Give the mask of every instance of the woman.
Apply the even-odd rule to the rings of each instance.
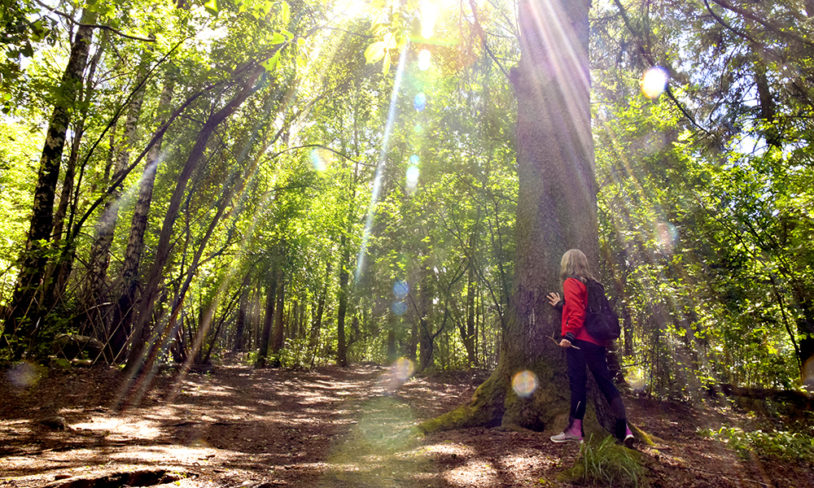
[[[558,345],[566,349],[567,367],[571,397],[570,420],[569,424],[563,432],[551,437],[552,442],[582,441],[584,433],[582,427],[586,404],[586,385],[587,379],[586,366],[592,373],[598,386],[610,405],[611,412],[616,419],[613,435],[621,442],[630,447],[633,441],[633,435],[627,424],[625,409],[621,396],[614,384],[606,360],[606,344],[592,337],[584,326],[585,313],[587,304],[587,280],[594,278],[590,272],[587,259],[584,253],[577,249],[570,249],[562,256],[560,276],[563,282],[563,298],[556,292],[551,292],[546,297],[552,306],[562,309],[561,334],[562,338]]]

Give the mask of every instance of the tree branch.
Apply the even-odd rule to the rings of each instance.
[[[78,27],[84,27],[95,28],[109,31],[125,38],[145,42],[156,42],[156,40],[151,38],[145,38],[124,33],[110,26],[98,24],[84,24],[75,20],[71,15],[56,9],[56,7],[51,7],[38,0],[34,0],[35,3],[49,11],[54,13],[66,19],[70,23]]]

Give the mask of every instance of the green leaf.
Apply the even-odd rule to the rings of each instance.
[[[272,35],[271,42],[273,44],[281,44],[285,42],[286,41],[286,37],[282,33],[276,32]]]
[[[275,69],[279,61],[281,50],[277,50],[277,52],[266,61],[262,65],[267,72],[272,73]]]
[[[290,14],[291,14],[289,5],[286,1],[282,1],[281,6],[280,19],[282,23],[287,25],[290,20]]]
[[[384,74],[388,74],[391,63],[391,56],[389,52],[385,52],[382,70],[383,75]]]
[[[213,15],[217,15],[219,11],[217,0],[210,0],[204,4],[205,9],[211,14]]]
[[[385,51],[385,46],[384,42],[379,41],[371,44],[366,48],[364,55],[367,63],[371,64],[376,62],[380,60],[384,57]]]

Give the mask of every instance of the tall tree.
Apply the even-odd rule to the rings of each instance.
[[[34,195],[33,210],[25,249],[21,257],[21,269],[11,302],[4,311],[4,333],[18,340],[26,338],[33,343],[36,339],[42,310],[47,306],[38,295],[42,291],[48,260],[47,254],[52,236],[55,195],[68,126],[75,109],[75,104],[83,83],[83,73],[87,65],[96,14],[92,9],[85,9],[81,17],[81,24],[74,37],[67,65],[62,77],[46,134],[46,138],[41,157],[37,186]],[[12,344],[15,356],[19,357],[23,351],[23,346]]]
[[[517,249],[513,290],[498,365],[488,380],[478,388],[470,403],[421,425],[424,430],[477,425],[520,426],[537,429],[552,428],[555,421],[562,421],[567,415],[567,387],[563,352],[553,339],[559,330],[559,315],[545,301],[545,293],[560,288],[559,259],[567,248],[580,248],[596,266],[599,258],[596,211],[596,184],[594,179],[589,100],[588,25],[589,0],[521,1],[519,13],[521,59],[510,75],[518,102],[516,135],[519,188],[516,230]],[[512,376],[524,370],[530,370],[537,378],[538,386],[528,397],[521,397],[512,388]]]

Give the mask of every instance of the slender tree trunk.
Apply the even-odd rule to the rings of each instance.
[[[466,300],[465,310],[466,312],[466,323],[460,327],[461,338],[467,353],[468,366],[477,366],[478,362],[476,352],[476,330],[475,326],[476,312],[475,300],[477,279],[474,268],[475,264],[470,260],[468,268]]]
[[[552,340],[559,335],[560,316],[545,300],[546,292],[560,289],[559,263],[562,253],[570,248],[582,249],[596,269],[599,259],[596,208],[596,184],[594,179],[589,97],[588,30],[589,0],[525,0],[520,3],[521,59],[511,73],[518,104],[516,135],[519,188],[516,231],[517,250],[513,293],[508,312],[505,335],[501,343],[498,366],[491,376],[477,391],[469,404],[421,425],[424,430],[476,425],[517,425],[538,430],[558,428],[565,424],[568,414],[568,391],[563,350]],[[529,370],[536,375],[538,387],[529,397],[520,397],[511,387],[512,376],[523,370]]]
[[[274,321],[275,306],[277,289],[278,285],[277,272],[274,271],[268,288],[263,325],[259,339],[258,352],[257,358],[255,364],[255,368],[262,368],[266,366],[266,360],[272,328]]]
[[[433,364],[434,354],[434,340],[432,318],[433,289],[432,284],[432,275],[433,271],[427,265],[423,265],[421,272],[422,276],[419,291],[418,307],[416,311],[417,319],[419,326],[419,360],[418,371],[424,371]]]
[[[348,304],[348,300],[349,274],[347,268],[349,264],[350,256],[349,246],[347,242],[347,238],[344,233],[340,239],[341,255],[340,259],[339,282],[337,319],[337,332],[338,336],[337,353],[337,364],[344,367],[348,365],[347,356],[347,350],[345,327],[345,321]]]
[[[85,120],[87,115],[87,108],[94,92],[93,87],[95,75],[106,41],[107,34],[103,33],[99,46],[90,62],[86,79],[86,85],[83,92],[83,108],[80,119],[75,120],[70,154],[66,165],[66,169],[57,210],[54,216],[54,225],[53,236],[55,240],[60,240],[64,229],[64,223],[74,192],[74,182],[81,144],[84,133]]]
[[[38,301],[37,295],[41,288],[48,262],[47,253],[52,236],[54,203],[66,133],[73,114],[76,99],[81,90],[83,75],[87,63],[93,30],[87,25],[95,22],[96,14],[85,9],[81,18],[83,25],[78,28],[72,46],[68,62],[60,83],[61,96],[57,98],[50,120],[40,162],[39,174],[34,197],[33,210],[25,248],[21,257],[21,269],[11,302],[4,312],[4,331],[21,340],[26,339],[29,343],[24,346],[12,341],[15,357],[20,357],[26,348],[30,349],[36,342],[38,325],[41,318],[41,311],[49,305]]]
[[[277,303],[275,309],[275,316],[274,325],[272,331],[270,348],[272,353],[277,353],[283,348],[285,336],[285,328],[286,324],[285,315],[285,278],[281,277],[278,286],[278,290],[276,299]],[[279,364],[275,364],[275,366],[279,366]]]
[[[87,287],[85,295],[85,301],[88,308],[107,302],[110,295],[107,277],[107,273],[110,260],[110,251],[118,218],[120,204],[121,190],[116,188],[111,195],[110,199],[106,202],[96,227],[94,240],[91,247]],[[142,88],[133,96],[126,118],[123,135],[119,142],[119,150],[116,158],[112,176],[113,180],[119,179],[129,163],[132,145],[136,138],[136,132],[146,89]],[[146,75],[149,64],[145,55],[138,66],[136,79],[139,83]],[[109,330],[108,320],[109,316],[106,312],[101,314],[101,323],[95,324],[94,329],[100,332]],[[104,342],[109,342],[106,336]],[[109,306],[104,308],[109,311]]]
[[[244,335],[246,327],[249,291],[248,282],[248,275],[242,284],[237,314],[235,335],[232,349],[236,352],[243,352],[245,340]]]
[[[253,67],[238,92],[223,108],[211,115],[202,128],[180,174],[170,199],[169,206],[162,225],[156,250],[155,259],[150,269],[143,294],[139,302],[141,305],[132,336],[132,346],[128,355],[127,370],[131,372],[140,369],[143,361],[143,354],[149,335],[148,325],[151,318],[155,300],[159,293],[159,285],[170,254],[173,226],[179,214],[189,180],[201,161],[210,138],[218,126],[240,107],[243,103],[254,91],[254,85],[262,72],[263,67]]]
[[[323,288],[319,296],[316,310],[313,319],[309,336],[309,348],[312,352],[312,364],[316,354],[316,350],[322,325],[323,316],[328,292],[328,287],[331,271],[331,264],[329,260],[326,265]]]

